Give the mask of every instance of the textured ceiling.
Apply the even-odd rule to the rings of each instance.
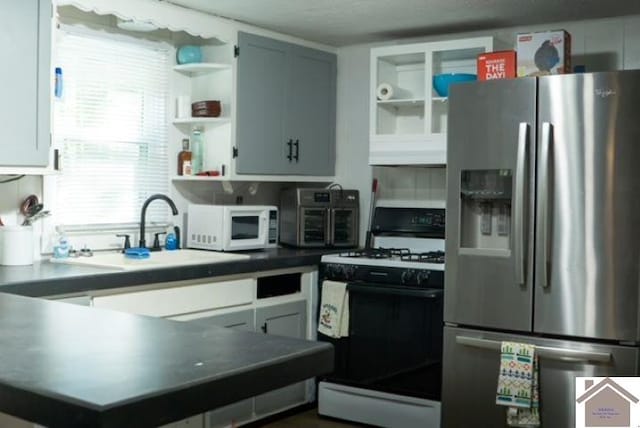
[[[636,14],[640,14],[640,0],[167,0],[172,3],[316,42],[337,46],[414,36],[450,33],[513,26],[609,17]]]

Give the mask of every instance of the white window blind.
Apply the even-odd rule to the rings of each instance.
[[[55,102],[54,119],[54,135],[62,156],[62,174],[56,178],[53,213],[56,225],[91,230],[121,226],[138,222],[142,204],[152,193],[168,193],[167,116],[169,50],[165,45],[85,31],[80,32],[60,31],[56,45],[56,66],[63,69],[63,96]],[[168,207],[164,204],[151,204],[147,212],[147,222],[162,222],[168,221]]]

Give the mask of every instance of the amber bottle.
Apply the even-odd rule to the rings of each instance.
[[[186,138],[182,140],[182,146],[183,150],[179,152],[177,165],[178,171],[178,175],[192,175],[192,153],[189,147],[189,139]]]

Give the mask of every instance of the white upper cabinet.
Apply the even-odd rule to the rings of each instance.
[[[432,83],[433,76],[442,73],[467,73],[476,74],[476,58],[479,53],[494,51],[493,37],[479,37],[467,39],[389,46],[371,49],[370,70],[371,75],[370,108],[370,149],[369,164],[374,165],[400,165],[423,164],[443,165],[446,161],[446,136],[448,103],[446,97],[441,97],[434,91]]]

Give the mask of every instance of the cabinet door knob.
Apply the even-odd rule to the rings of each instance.
[[[267,332],[267,323],[265,322],[261,327],[262,332],[266,334]]]
[[[293,144],[294,145],[296,150],[295,153],[294,158],[296,162],[296,164],[299,160],[299,141],[297,138]]]
[[[290,163],[291,162],[293,158],[292,150],[293,146],[293,140],[291,139],[289,139],[287,143],[289,149],[287,157]]]

